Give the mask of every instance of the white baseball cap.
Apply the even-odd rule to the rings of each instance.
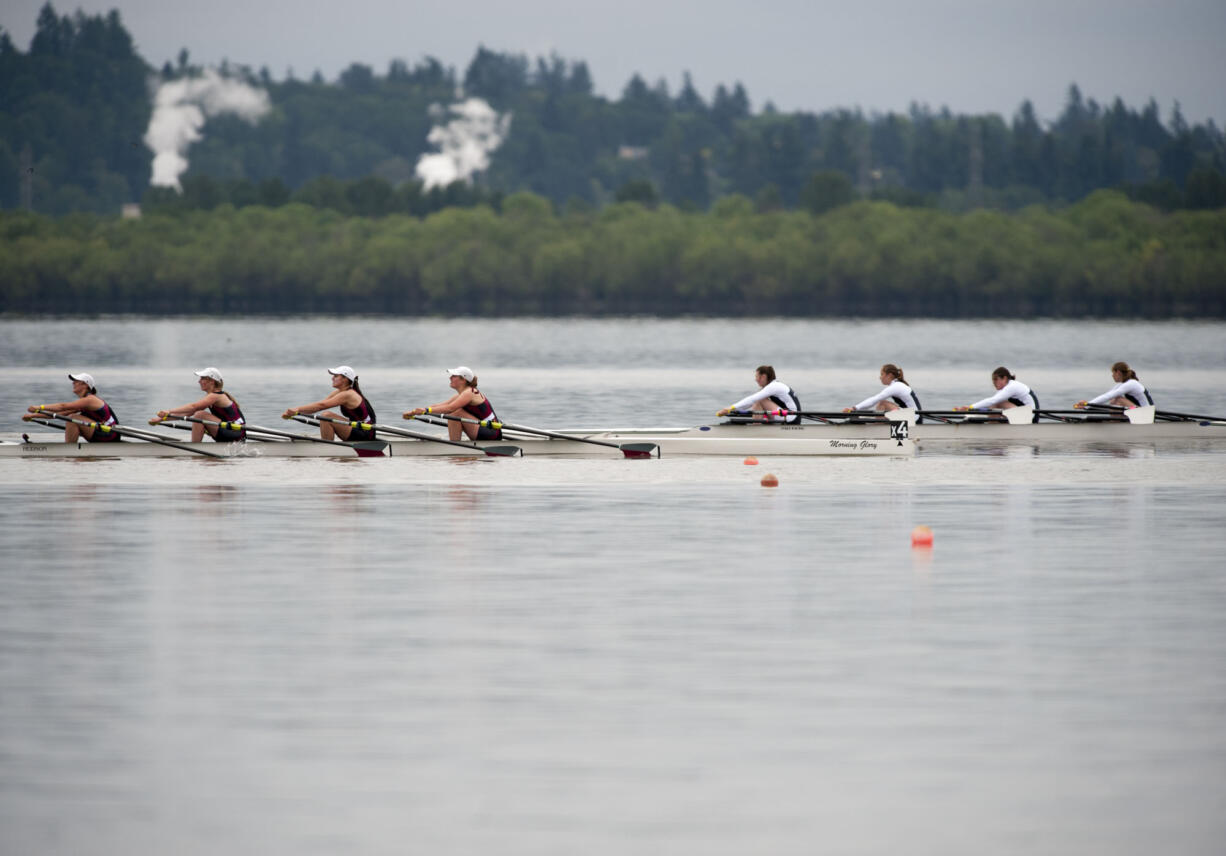
[[[74,374],[69,372],[68,376],[71,380],[85,383],[88,386],[92,388],[96,387],[96,384],[92,375],[82,372]]]
[[[196,376],[209,378],[219,383],[223,383],[223,378],[219,370],[214,367],[208,367],[195,372]]]
[[[472,369],[465,366],[459,366],[458,368],[447,369],[449,376],[459,376],[470,382],[474,381],[475,375]]]
[[[328,370],[331,375],[336,376],[344,376],[352,382],[356,380],[357,376],[355,370],[351,367],[347,365],[342,365]]]

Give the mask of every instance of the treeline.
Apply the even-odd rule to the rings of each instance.
[[[267,69],[231,68],[227,72],[267,91],[274,109],[255,125],[225,114],[209,120],[189,155],[187,179],[212,182],[177,203],[179,207],[273,205],[292,200],[334,208],[298,192],[325,176],[346,186],[368,178],[403,194],[383,207],[418,214],[436,210],[440,200],[412,188],[416,161],[430,150],[431,105],[451,103],[458,85],[512,117],[510,132],[464,205],[488,203],[502,193],[529,190],[563,208],[646,196],[688,210],[705,210],[731,193],[747,196],[762,210],[805,206],[804,193],[816,174],[838,173],[850,183],[856,198],[959,211],[982,207],[1016,210],[1033,203],[1070,203],[1099,188],[1114,188],[1162,210],[1216,208],[1226,205],[1226,139],[1214,123],[1188,124],[1176,104],[1165,122],[1153,100],[1138,111],[1122,103],[1100,104],[1071,85],[1062,114],[1050,123],[1041,120],[1027,100],[1011,115],[960,115],[915,104],[907,113],[867,114],[857,110],[781,114],[768,103],[756,111],[741,84],[719,85],[708,98],[696,90],[687,74],[679,90],[634,76],[615,101],[595,95],[586,63],[480,50],[462,74],[429,58],[414,66],[395,60],[384,73],[355,62],[335,80],[274,78]],[[33,210],[54,214],[83,210],[114,212],[121,203],[146,198],[151,154],[142,141],[150,115],[148,76],[164,81],[198,74],[186,50],[156,71],[137,54],[118,15],[60,17],[49,3],[41,10],[29,52],[22,52],[0,31],[0,207],[21,207],[28,189]],[[156,192],[147,201],[154,207],[174,202]],[[348,201],[353,213],[372,213]]]
[[[1037,206],[1012,214],[982,210],[960,214],[860,200],[817,217],[806,211],[759,211],[748,197],[734,194],[717,201],[707,214],[626,202],[558,215],[548,199],[529,193],[510,194],[499,207],[450,208],[423,218],[397,214],[376,218],[346,217],[332,210],[293,203],[277,208],[233,206],[130,220],[79,214],[56,219],[15,212],[0,214],[0,311],[11,313],[373,313],[475,315],[652,314],[1001,317],[1226,317],[1226,210],[1164,213],[1112,191],[1100,191],[1058,212]]]

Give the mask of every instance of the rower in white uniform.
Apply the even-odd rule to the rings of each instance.
[[[918,398],[906,380],[902,369],[893,364],[886,364],[881,367],[879,378],[884,387],[880,392],[849,408],[844,408],[844,412],[872,410],[886,412],[902,408],[921,409]]]
[[[1019,381],[1006,367],[1000,366],[993,371],[991,378],[997,392],[993,395],[967,406],[955,407],[955,411],[980,410],[1003,410],[1015,407],[1029,406],[1034,408],[1036,413],[1032,421],[1037,422],[1039,405],[1037,397],[1031,388]]]
[[[795,413],[800,410],[800,403],[797,395],[790,387],[776,378],[775,370],[769,365],[761,365],[755,371],[755,381],[760,387],[758,391],[747,396],[729,407],[717,411],[717,416],[726,416],[735,412],[746,412],[766,414],[779,409],[790,411],[786,417],[766,416],[768,421],[798,422],[799,418]]]
[[[1116,385],[1104,393],[1088,401],[1084,400],[1078,402],[1073,406],[1079,410],[1092,405],[1110,405],[1128,408],[1153,405],[1153,399],[1146,387],[1141,384],[1136,374],[1126,362],[1121,361],[1113,364],[1111,371]]]

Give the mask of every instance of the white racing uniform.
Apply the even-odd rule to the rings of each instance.
[[[1011,402],[1016,406],[1030,406],[1038,408],[1038,403],[1030,388],[1026,385],[1017,380],[1011,380],[992,396],[979,401],[971,405],[971,408],[977,410],[990,408],[1001,404],[1007,401]]]
[[[731,406],[730,410],[747,411],[756,403],[765,399],[770,399],[781,408],[790,411],[796,411],[800,409],[799,402],[795,392],[785,384],[777,379],[767,384],[751,395],[747,396]],[[790,414],[786,419],[787,422],[799,422],[799,417]]]
[[[1136,406],[1143,406],[1153,404],[1152,397],[1146,388],[1136,379],[1129,379],[1115,386],[1106,392],[1086,402],[1092,405],[1103,404],[1119,397],[1123,397],[1129,400]]]
[[[894,380],[877,394],[860,402],[854,406],[853,410],[872,410],[879,402],[889,399],[902,408],[920,409],[911,387],[902,381]]]

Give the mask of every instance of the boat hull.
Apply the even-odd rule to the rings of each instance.
[[[911,439],[891,437],[891,425],[879,424],[830,432],[823,425],[718,425],[679,429],[575,430],[556,432],[573,439],[514,436],[508,430],[501,441],[460,446],[418,440],[387,437],[386,456],[485,456],[484,446],[519,446],[526,457],[541,455],[597,457],[621,457],[621,450],[582,441],[586,439],[615,444],[656,444],[661,456],[694,455],[830,456],[859,457],[913,455],[917,448]],[[197,449],[236,458],[267,457],[356,457],[356,451],[347,446],[295,441],[275,442],[205,443],[176,442],[175,447],[132,440],[100,444],[48,441],[22,442],[19,437],[0,440],[0,457],[194,457],[188,449]]]
[[[1051,422],[1014,424],[987,421],[903,423],[870,422],[847,424],[802,423],[798,424],[743,424],[725,423],[687,428],[623,429],[574,429],[555,432],[571,439],[555,439],[504,432],[504,440],[461,447],[419,440],[387,437],[386,456],[484,456],[483,447],[514,445],[522,448],[524,456],[549,455],[596,457],[619,456],[618,449],[581,442],[584,438],[613,444],[653,443],[663,456],[893,456],[914,454],[917,447],[937,449],[999,445],[1102,445],[1171,444],[1204,441],[1226,441],[1226,422],[1204,420],[1142,424],[1126,422]],[[196,457],[183,449],[133,440],[107,444],[65,443],[53,438],[24,443],[15,435],[0,441],[0,457]],[[176,443],[176,447],[195,448],[232,457],[357,457],[357,451],[347,446],[298,441],[227,443]]]

